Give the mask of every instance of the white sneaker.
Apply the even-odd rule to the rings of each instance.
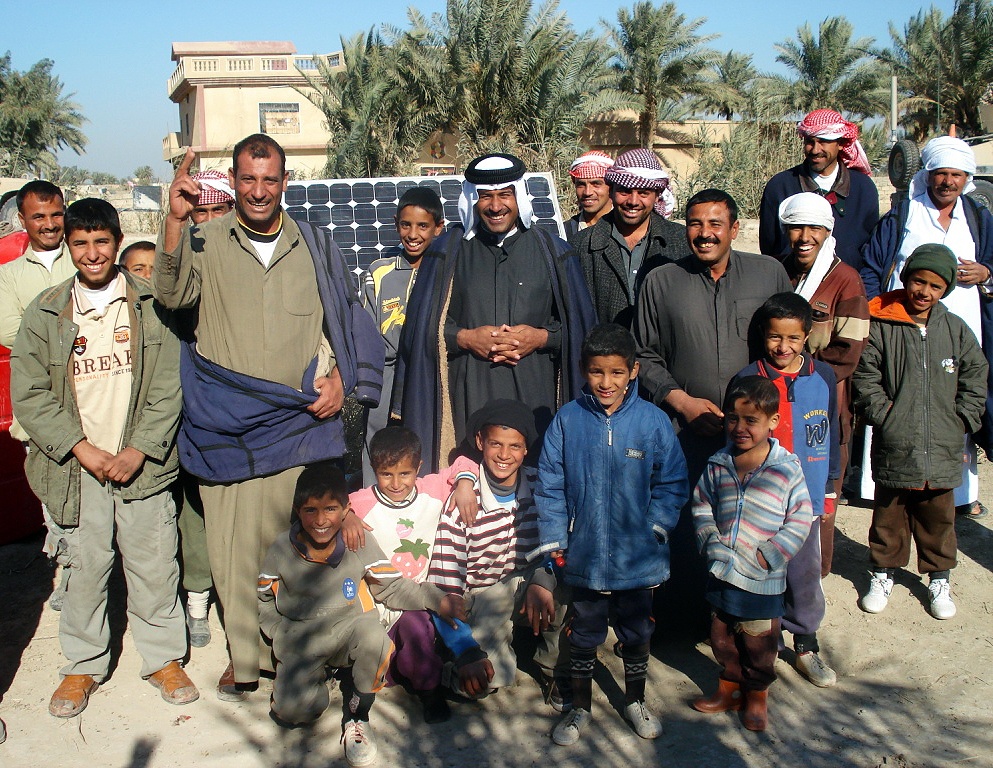
[[[951,598],[950,591],[950,584],[949,579],[943,578],[932,579],[929,586],[930,600],[929,611],[934,618],[941,620],[950,619],[956,614],[956,607]]]
[[[796,667],[799,672],[817,687],[830,687],[836,684],[836,673],[822,659],[817,652],[810,651],[797,654],[796,659]]]
[[[573,708],[567,712],[553,730],[552,739],[556,745],[567,746],[576,743],[580,738],[582,729],[590,720],[592,716],[590,711],[580,708]]]
[[[661,721],[648,709],[643,701],[639,701],[626,705],[624,712],[624,716],[632,725],[637,735],[645,739],[655,739],[662,735],[663,729]]]
[[[869,590],[861,599],[860,604],[864,611],[870,613],[881,613],[885,608],[894,585],[894,580],[884,572],[872,572]]]
[[[368,722],[355,720],[350,720],[344,724],[341,740],[344,746],[346,760],[350,766],[365,766],[371,764],[376,758],[378,750],[372,736],[372,732]]]

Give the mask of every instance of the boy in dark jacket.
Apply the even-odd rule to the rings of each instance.
[[[117,547],[120,552],[128,590],[128,621],[143,662],[142,674],[171,705],[196,701],[199,693],[179,664],[187,652],[186,629],[179,598],[176,511],[169,488],[179,470],[174,441],[181,410],[178,340],[166,325],[148,284],[117,268],[117,253],[123,238],[116,210],[108,202],[87,197],[72,204],[65,214],[66,241],[77,275],[41,293],[26,309],[11,359],[12,397],[15,414],[31,438],[26,475],[51,517],[50,531],[67,557],[72,577],[61,615],[59,639],[68,663],[61,671],[62,681],[48,705],[52,716],[73,718],[85,709],[89,697],[109,673],[111,657],[107,613],[108,585]]]
[[[813,518],[810,534],[801,549],[788,563],[783,627],[793,635],[797,670],[818,687],[828,687],[836,683],[836,673],[820,658],[817,631],[825,615],[825,600],[821,582],[821,541],[819,530],[822,516],[834,514],[836,503],[835,482],[840,474],[840,423],[837,405],[837,382],[832,366],[811,357],[805,350],[813,325],[813,311],[806,299],[795,293],[788,292],[773,295],[756,313],[756,323],[761,330],[765,352],[764,357],[743,369],[737,376],[757,375],[771,380],[779,392],[779,423],[772,433],[781,446],[799,457],[812,506]]]
[[[923,244],[913,251],[900,275],[904,288],[877,296],[870,303],[871,323],[869,341],[853,379],[855,408],[874,430],[871,460],[876,489],[869,543],[872,570],[869,590],[859,602],[865,612],[880,613],[886,606],[893,587],[893,571],[909,564],[911,536],[917,546],[919,572],[930,574],[930,614],[939,620],[953,617],[956,609],[950,593],[950,570],[955,566],[957,545],[954,524],[954,489],[962,482],[963,434],[978,431],[984,411],[988,365],[973,331],[939,302],[955,287],[957,263],[952,251],[942,244]]]
[[[637,389],[638,366],[634,339],[627,330],[617,324],[603,324],[591,330],[582,347],[581,364],[587,384],[583,395],[559,410],[546,434],[539,464],[538,506],[541,550],[560,563],[559,577],[572,589],[569,641],[573,707],[553,730],[553,740],[559,745],[575,744],[591,715],[592,679],[597,647],[606,639],[608,615],[613,615],[625,670],[626,698],[625,715],[641,738],[656,739],[663,732],[659,719],[645,706],[645,685],[653,625],[652,609],[654,589],[669,577],[668,538],[689,495],[685,461],[668,417],[660,409],[639,397]]]
[[[356,553],[347,548],[340,527],[350,508],[347,487],[342,471],[324,462],[306,467],[297,480],[292,505],[292,527],[273,542],[266,555],[258,581],[260,627],[271,640],[277,667],[270,709],[273,719],[282,726],[308,725],[317,721],[328,707],[327,667],[349,668],[342,739],[348,764],[356,766],[372,763],[377,750],[368,721],[376,693],[383,687],[394,647],[375,605],[378,601],[395,610],[431,610],[450,623],[454,617],[465,618],[460,601],[449,597],[434,586],[405,579],[369,533],[363,548]]]

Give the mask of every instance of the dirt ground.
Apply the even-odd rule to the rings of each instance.
[[[868,509],[845,505],[839,509],[837,547],[833,572],[824,582],[828,608],[820,636],[824,656],[839,673],[837,686],[817,690],[796,673],[786,652],[778,663],[779,680],[770,691],[770,729],[762,735],[745,731],[734,714],[707,716],[690,709],[690,700],[715,686],[717,668],[708,647],[684,631],[677,616],[660,619],[649,672],[648,703],[665,720],[665,734],[655,742],[641,741],[621,719],[623,673],[608,644],[601,648],[595,686],[594,719],[586,737],[574,748],[555,747],[548,737],[557,717],[541,700],[536,683],[522,671],[515,686],[478,703],[453,703],[453,717],[447,725],[424,725],[418,705],[399,688],[380,695],[372,714],[380,748],[379,765],[433,768],[542,766],[558,764],[604,768],[662,764],[673,767],[752,768],[786,764],[824,768],[910,768],[993,765],[989,699],[993,680],[993,524],[989,521],[958,521],[960,560],[952,581],[959,614],[942,623],[926,614],[927,586],[911,569],[900,574],[887,611],[874,616],[860,612],[855,601],[866,585]],[[0,766],[72,764],[124,768],[199,766],[310,768],[344,765],[339,738],[340,693],[332,693],[332,708],[313,730],[283,731],[267,718],[269,681],[245,704],[218,701],[213,688],[226,660],[216,613],[211,612],[215,642],[194,651],[186,670],[201,689],[201,700],[184,707],[170,707],[139,675],[140,662],[125,626],[122,589],[112,593],[115,668],[80,717],[60,721],[47,714],[47,702],[59,679],[58,615],[45,605],[56,578],[36,539],[0,547],[0,570],[7,606],[0,620],[0,714],[7,723],[8,739],[0,748]],[[983,464],[983,497],[989,498],[993,467]]]
[[[762,735],[745,731],[734,714],[707,716],[690,709],[689,701],[716,686],[717,670],[708,646],[698,641],[677,614],[660,618],[649,669],[648,703],[665,723],[665,734],[653,743],[639,739],[621,719],[623,672],[608,643],[601,648],[594,689],[594,719],[582,741],[572,748],[555,747],[548,736],[558,717],[542,702],[536,683],[522,671],[516,685],[480,702],[455,704],[449,724],[425,726],[418,705],[400,689],[381,694],[372,713],[380,750],[377,765],[407,768],[513,767],[557,765],[608,768],[662,764],[668,767],[749,768],[790,765],[818,768],[919,768],[993,766],[993,638],[993,519],[958,522],[960,559],[952,578],[958,615],[942,623],[926,614],[927,588],[912,567],[900,573],[888,609],[875,617],[859,611],[856,600],[867,584],[867,533],[871,514],[865,507],[843,506],[839,509],[834,570],[824,582],[828,610],[820,635],[824,658],[839,672],[836,687],[816,689],[796,673],[786,652],[778,664],[779,681],[770,690],[770,729]],[[127,630],[122,589],[113,591],[114,669],[80,717],[58,721],[46,712],[62,661],[58,640],[58,616],[45,603],[57,576],[40,552],[40,538],[0,547],[0,579],[7,606],[0,614],[0,716],[7,722],[8,740],[0,748],[0,766],[65,765],[123,768],[166,768],[177,766],[314,768],[345,765],[339,740],[340,693],[333,692],[331,709],[312,730],[283,731],[267,718],[270,681],[245,704],[218,701],[213,688],[227,660],[215,611],[211,615],[215,640],[205,649],[194,649],[187,670],[201,691],[201,700],[184,707],[170,707],[139,675],[140,662]],[[993,464],[980,467],[982,499],[993,500]]]

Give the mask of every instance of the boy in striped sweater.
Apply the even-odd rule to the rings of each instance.
[[[779,422],[779,391],[770,380],[757,376],[746,376],[731,383],[723,407],[728,445],[711,457],[693,493],[692,512],[698,544],[707,559],[709,577],[705,595],[713,610],[710,637],[715,658],[722,667],[717,693],[693,701],[694,709],[709,713],[743,709],[742,720],[748,730],[763,731],[767,726],[767,688],[776,678],[774,666],[778,651],[780,620],[783,614],[787,563],[800,550],[811,528],[811,503],[798,457],[784,449],[771,435]]]
[[[470,417],[466,433],[475,435],[476,447],[483,453],[476,488],[480,502],[477,519],[466,524],[455,509],[442,515],[437,532],[427,579],[449,594],[464,598],[467,621],[480,648],[455,660],[454,669],[459,693],[477,697],[514,683],[518,661],[511,646],[514,624],[526,621],[537,639],[536,663],[550,682],[558,659],[558,636],[565,608],[555,596],[555,577],[535,559],[539,545],[537,514],[532,491],[535,480],[534,471],[523,467],[528,445],[538,439],[533,414],[529,406],[514,400],[492,400]]]
[[[821,581],[821,544],[820,527],[823,516],[833,516],[836,506],[835,482],[840,475],[840,423],[835,372],[827,363],[812,358],[805,350],[813,325],[812,306],[799,294],[787,292],[771,296],[756,313],[755,320],[763,335],[765,357],[739,371],[739,376],[757,375],[769,379],[780,393],[779,423],[772,433],[782,447],[796,455],[800,461],[810,497],[813,517],[810,534],[801,549],[789,562],[782,627],[793,635],[797,671],[818,687],[828,687],[836,683],[836,674],[821,658],[817,632],[824,617],[826,606]]]

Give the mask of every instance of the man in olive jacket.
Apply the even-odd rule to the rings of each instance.
[[[121,553],[128,590],[129,625],[143,662],[141,674],[172,704],[186,704],[198,698],[198,691],[178,664],[187,652],[185,620],[178,597],[177,533],[175,508],[169,488],[179,470],[175,439],[181,408],[178,338],[167,327],[148,284],[115,266],[122,237],[117,213],[108,202],[89,198],[70,205],[65,218],[66,239],[77,275],[41,293],[25,310],[11,359],[12,400],[15,413],[31,440],[26,472],[32,488],[46,506],[50,532],[73,574],[61,615],[59,639],[68,663],[60,672],[64,678],[50,701],[49,712],[56,717],[73,717],[85,709],[89,697],[110,672],[110,631],[107,619],[107,593],[116,547]]]

